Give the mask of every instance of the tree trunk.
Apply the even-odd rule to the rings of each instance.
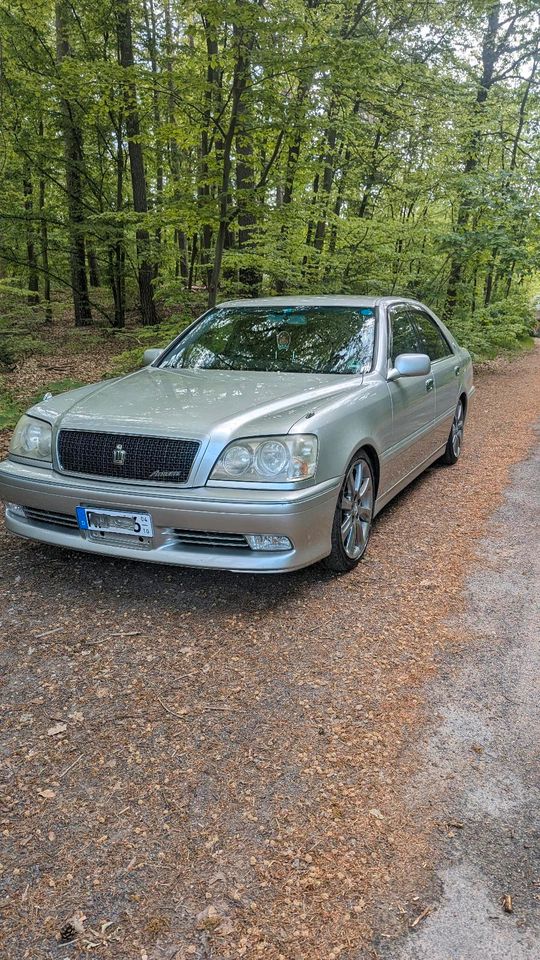
[[[314,247],[320,255],[323,250],[327,226],[327,214],[329,201],[335,173],[335,152],[337,137],[335,125],[331,124],[325,135],[326,144],[322,179],[319,189],[319,217],[316,224],[313,242]],[[332,104],[329,111],[329,120],[331,121],[334,109]]]
[[[33,305],[39,303],[39,287],[38,266],[35,239],[36,241],[33,217],[34,210],[33,195],[33,186],[29,166],[25,164],[25,172],[23,181],[24,203],[26,218],[26,238],[28,273],[28,289],[29,293],[27,299],[28,304]]]
[[[240,255],[253,255],[254,228],[256,224],[256,218],[253,208],[255,200],[255,181],[253,161],[253,147],[246,121],[246,106],[240,99],[238,113],[238,131],[236,139],[236,180],[238,207],[238,244]],[[239,269],[239,280],[243,292],[252,297],[258,296],[262,279],[262,274],[259,268],[252,265],[245,266],[241,265]]]
[[[156,205],[159,211],[162,205],[164,181],[163,156],[163,148],[160,138],[161,116],[158,87],[156,80],[158,73],[157,52],[158,46],[154,0],[143,0],[143,9],[145,18],[147,47],[150,58],[151,69],[153,81],[152,92],[153,136],[155,147],[156,183]],[[155,268],[157,278],[162,234],[162,227],[158,224],[155,233],[157,256]]]
[[[213,108],[217,105],[219,86],[219,75],[215,63],[218,53],[218,43],[215,28],[207,19],[203,17],[207,55],[206,84],[204,104],[203,128],[201,132],[200,153],[200,166],[197,189],[199,201],[203,210],[203,218],[200,248],[200,262],[205,282],[209,290],[211,285],[212,271],[210,264],[210,252],[213,232],[212,226],[204,220],[208,217],[211,188],[209,181],[209,158],[211,150],[211,128]]]
[[[500,2],[495,2],[489,7],[487,24],[482,47],[482,74],[478,88],[474,107],[474,111],[479,119],[494,81],[495,66],[501,51],[497,47],[497,36],[499,28]],[[460,252],[454,252],[451,259],[443,317],[447,321],[451,318],[456,306],[465,263]],[[481,141],[481,128],[480,123],[473,132],[468,145],[463,171],[466,191],[468,179],[477,169],[479,162],[479,153]],[[459,237],[467,230],[471,210],[471,202],[466,193],[462,191],[454,230],[454,234]]]
[[[115,222],[113,226],[113,234],[109,243],[108,258],[109,278],[114,304],[114,328],[121,328],[125,327],[125,263],[124,230],[122,226]],[[119,215],[123,208],[123,185],[124,165],[123,142],[123,118],[121,113],[115,120],[115,134],[117,147],[116,152],[116,211]]]
[[[45,302],[45,319],[47,323],[52,323],[51,289],[49,267],[49,257],[48,253],[49,247],[47,218],[45,212],[46,184],[44,177],[40,177],[39,182],[39,195],[40,235],[40,246],[41,264],[43,279],[43,298]],[[43,140],[44,134],[44,127],[42,118],[40,116],[39,123],[39,135]]]
[[[140,140],[140,124],[138,111],[136,86],[134,81],[127,73],[124,88],[124,96],[126,109],[125,122],[128,144],[134,210],[143,219],[148,210],[146,178],[142,146]],[[136,229],[136,238],[138,261],[138,281],[141,315],[143,326],[158,323],[153,290],[154,267],[151,258],[149,231],[142,225]],[[118,44],[120,65],[132,74],[134,64],[131,23],[129,0],[116,0]]]
[[[305,103],[312,78],[311,74],[309,79],[304,80],[299,87],[295,105],[291,118],[291,128],[294,132],[294,136],[288,147],[285,174],[285,179],[283,187],[278,186],[278,191],[281,190],[281,196],[278,196],[279,205],[287,210],[293,199],[295,178],[303,139],[303,133],[301,122],[305,115]],[[280,230],[280,255],[287,257],[288,248],[289,225],[286,212]],[[284,293],[286,288],[286,282],[281,276],[276,283],[277,293]]]
[[[369,202],[371,198],[371,193],[376,180],[378,163],[377,164],[378,152],[382,139],[382,132],[380,128],[377,131],[371,152],[370,165],[367,174],[364,188],[358,208],[357,215],[362,220],[366,215]]]
[[[249,69],[249,58],[255,37],[251,32],[248,42],[244,40],[244,31],[235,26],[234,31],[236,38],[237,53],[232,82],[231,113],[228,127],[223,144],[223,162],[219,209],[219,224],[214,253],[214,264],[210,280],[208,306],[215,306],[220,283],[223,255],[229,223],[229,195],[232,164],[231,151],[237,129],[242,98],[246,87]]]
[[[88,284],[86,270],[85,237],[84,232],[84,203],[82,178],[83,164],[83,144],[82,133],[76,117],[76,103],[62,95],[60,101],[61,123],[64,145],[64,153],[66,172],[66,184],[70,238],[71,283],[73,298],[75,326],[86,326],[91,323],[92,317],[88,293]],[[67,0],[57,0],[55,11],[56,33],[56,59],[61,72],[62,63],[71,55],[69,39],[69,27],[72,16],[72,9]]]
[[[98,289],[101,285],[101,283],[98,260],[95,249],[90,242],[87,245],[87,253],[89,273],[90,286]]]

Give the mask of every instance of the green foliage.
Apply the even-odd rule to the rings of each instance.
[[[0,377],[0,430],[7,428],[12,428],[16,423],[18,419],[24,411],[21,404],[16,401],[7,386],[5,378]]]
[[[27,356],[34,355],[42,355],[46,352],[43,343],[34,336],[16,332],[4,333],[0,330],[0,369],[11,369],[21,360]]]
[[[159,325],[139,330],[135,337],[137,345],[118,354],[111,362],[109,372],[111,376],[117,376],[124,375],[140,368],[143,364],[143,353],[148,349],[165,347],[187,326],[191,323],[193,318],[184,314],[183,316],[173,315]]]
[[[173,307],[183,320],[210,298],[282,293],[404,294],[423,299],[440,312],[478,356],[526,343],[527,296],[540,290],[539,94],[540,28],[529,0],[511,0],[499,5],[483,0],[387,0],[308,3],[303,0],[166,0],[121,5],[131,16],[135,63],[126,69],[118,63],[117,4],[77,1],[55,5],[64,18],[67,53],[58,64],[55,7],[49,0],[12,0],[0,13],[2,132],[2,198],[0,212],[0,301],[10,300],[8,324],[16,336],[0,336],[0,360],[7,368],[40,345],[32,323],[57,310],[59,295],[71,292],[73,237],[84,239],[94,321],[118,328],[142,315],[139,266],[142,258],[151,266],[149,283],[162,317]],[[69,203],[70,145],[62,105],[77,126],[81,196],[77,217]],[[160,325],[116,360],[117,371],[138,366],[143,349],[169,337]],[[141,146],[145,170],[135,204],[129,143]],[[129,132],[127,121],[136,105],[138,130]],[[51,308],[45,280],[54,288]]]
[[[475,360],[488,359],[506,352],[514,352],[531,347],[532,320],[533,316],[530,301],[525,295],[515,294],[502,300],[476,310],[474,314],[461,311],[455,315],[451,324],[452,330],[458,339],[471,353]]]
[[[41,400],[46,393],[50,393],[54,395],[68,391],[83,386],[83,382],[67,378],[55,381],[46,382],[30,397],[23,399],[16,399],[10,390],[5,378],[0,377],[0,430],[14,427],[18,419],[28,408]]]
[[[0,283],[0,370],[10,370],[23,358],[32,354],[39,355],[44,351],[43,343],[39,336],[40,329],[43,323],[43,311],[37,306],[30,306],[25,301],[28,291],[17,288],[10,284]]]

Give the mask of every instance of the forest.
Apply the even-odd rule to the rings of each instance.
[[[151,327],[171,317],[177,325],[218,300],[235,296],[289,293],[401,294],[419,298],[433,307],[478,358],[525,344],[532,328],[532,303],[540,288],[540,115],[539,104],[540,12],[534,0],[109,0],[4,0],[0,10],[0,359],[16,355],[16,343],[54,323],[59,308],[69,306],[70,324],[121,331],[127,323]]]

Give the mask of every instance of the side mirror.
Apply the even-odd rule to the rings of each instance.
[[[427,354],[401,354],[396,357],[394,368],[389,371],[387,379],[391,382],[403,377],[427,376],[431,371],[431,361]]]
[[[143,360],[143,365],[147,366],[151,364],[160,356],[163,351],[161,349],[153,348],[144,351]]]

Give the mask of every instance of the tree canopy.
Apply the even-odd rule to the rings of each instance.
[[[7,0],[0,9],[1,111],[0,289],[17,290],[48,321],[55,290],[70,293],[76,325],[86,326],[99,316],[114,327],[123,327],[127,308],[137,308],[143,325],[157,323],[162,305],[187,301],[192,291],[206,291],[209,305],[224,297],[279,293],[403,294],[420,298],[433,306],[474,351],[512,344],[526,333],[532,283],[540,265],[539,100],[540,17],[537,0],[186,0]]]

